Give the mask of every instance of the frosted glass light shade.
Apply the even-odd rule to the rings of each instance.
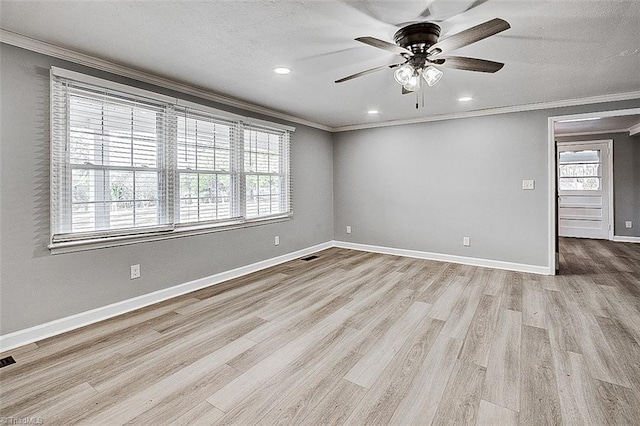
[[[394,77],[397,82],[402,85],[407,84],[412,77],[414,73],[414,69],[408,64],[404,64],[397,69],[394,73]]]
[[[420,90],[420,75],[421,74],[416,71],[406,84],[402,85],[407,91],[411,91],[411,92]]]
[[[443,74],[443,72],[431,66],[428,66],[428,67],[424,69],[422,75],[429,87],[433,86],[442,78]]]

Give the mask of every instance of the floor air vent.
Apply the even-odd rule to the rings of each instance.
[[[302,260],[305,261],[310,261],[318,258],[318,256],[314,255],[310,256],[300,259]]]
[[[12,356],[11,356],[4,358],[0,359],[0,368],[16,363],[16,362]]]

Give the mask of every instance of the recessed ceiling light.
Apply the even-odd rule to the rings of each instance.
[[[273,69],[273,72],[277,74],[284,75],[289,74],[291,71],[291,69],[284,67],[277,67]]]
[[[557,121],[562,123],[575,122],[587,121],[598,120],[601,118],[599,117],[592,117],[588,118],[580,118],[563,120]]]
[[[467,102],[472,100],[473,98],[469,96],[465,97],[461,97],[457,100],[460,102]]]
[[[379,113],[379,111],[377,110],[374,109],[366,111],[369,113],[367,114],[374,115]]]

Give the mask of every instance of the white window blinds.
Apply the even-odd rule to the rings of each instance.
[[[237,205],[237,193],[235,189],[238,172],[237,155],[234,148],[238,125],[232,121],[220,119],[190,110],[185,108],[178,116],[177,125],[177,167],[179,187],[179,200],[177,223],[226,221],[240,217]]]
[[[245,205],[247,218],[263,217],[288,213],[290,208],[289,153],[289,136],[288,132],[273,130],[249,124],[243,126],[243,151],[244,163],[242,180],[245,186]]]
[[[51,127],[52,131],[51,174],[51,204],[52,244],[156,233],[174,233],[195,226],[200,228],[242,224],[251,221],[291,215],[289,137],[291,129],[274,127],[233,116],[226,117],[218,111],[137,89],[53,68],[51,80]]]

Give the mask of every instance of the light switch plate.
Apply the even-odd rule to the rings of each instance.
[[[522,183],[522,189],[525,190],[534,190],[535,188],[535,180],[523,180]]]
[[[625,224],[626,228],[632,228],[632,221],[626,221]]]

